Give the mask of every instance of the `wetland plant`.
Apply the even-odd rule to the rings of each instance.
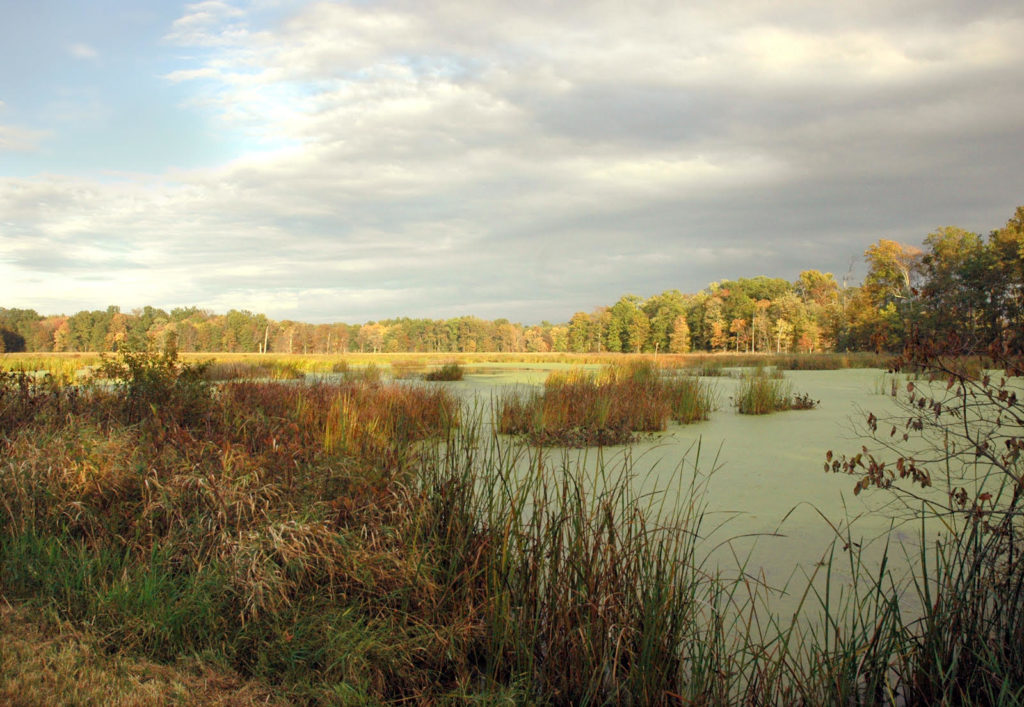
[[[742,414],[758,415],[794,409],[801,410],[812,409],[820,403],[806,394],[793,395],[791,383],[784,379],[780,371],[770,371],[760,368],[742,376],[733,400],[738,412]]]
[[[295,363],[275,359],[265,362],[261,361],[240,361],[236,360],[222,361],[213,361],[208,364],[204,372],[205,379],[211,381],[246,380],[260,379],[279,380],[292,380],[304,378],[305,374]]]
[[[542,391],[507,390],[497,402],[497,421],[499,431],[506,434],[526,434],[534,444],[579,447],[627,443],[638,434],[664,431],[669,420],[685,424],[708,419],[715,402],[710,386],[693,377],[663,376],[660,370],[649,361],[609,367],[597,372],[578,369],[552,373],[546,380]]]
[[[456,362],[449,362],[444,364],[439,368],[426,373],[424,379],[428,381],[459,381],[463,380],[464,374],[463,368]]]
[[[890,374],[911,374],[889,391],[897,412],[868,413],[861,434],[882,444],[875,449],[889,450],[890,458],[865,446],[852,456],[827,454],[825,470],[855,476],[854,494],[873,488],[903,498],[923,525],[929,519],[940,519],[943,530],[935,541],[921,544],[919,566],[912,589],[924,611],[914,630],[908,631],[899,671],[908,704],[1024,704],[1024,562],[1019,545],[1024,528],[1024,403],[1019,377],[1024,369],[1024,357],[1011,341],[988,349],[992,371],[988,371],[980,359],[953,356],[931,341],[913,341],[894,362]],[[887,598],[896,602],[895,591],[888,591]],[[931,486],[942,491],[928,496]]]

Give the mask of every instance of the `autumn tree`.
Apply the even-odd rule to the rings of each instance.
[[[586,352],[590,350],[591,334],[590,336],[591,323],[590,316],[586,313],[581,311],[575,313],[570,320],[568,327],[568,347],[571,352],[580,353]]]
[[[918,248],[882,238],[864,252],[869,269],[861,289],[868,302],[876,311],[871,318],[875,320],[874,330],[869,337],[876,348],[897,349],[902,346],[907,329],[918,314],[913,302],[922,269],[923,252]]]
[[[686,314],[679,314],[673,322],[670,338],[670,343],[669,348],[672,353],[688,353],[691,347],[690,334],[690,330]]]

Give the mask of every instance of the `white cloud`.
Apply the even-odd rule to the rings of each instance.
[[[166,39],[180,44],[198,46],[216,46],[245,39],[246,34],[235,21],[245,18],[245,12],[229,3],[216,0],[208,0],[186,5],[185,14],[174,22]]]
[[[47,131],[35,130],[17,126],[0,124],[0,151],[17,151],[21,152],[32,151],[38,148],[40,142],[48,136]]]
[[[97,59],[99,55],[96,49],[89,45],[84,43],[76,43],[69,45],[67,49],[69,54],[76,59],[91,60]]]

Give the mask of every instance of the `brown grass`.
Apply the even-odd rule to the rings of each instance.
[[[195,659],[181,659],[171,666],[106,650],[101,639],[86,628],[54,617],[46,618],[38,611],[24,605],[12,605],[0,597],[0,703],[7,705],[51,705],[55,704],[137,706],[172,703],[230,707],[288,704],[274,697],[273,691],[260,681],[244,679],[229,668]]]

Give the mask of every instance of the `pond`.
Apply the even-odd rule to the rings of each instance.
[[[717,391],[718,405],[708,421],[687,425],[670,423],[667,430],[626,446],[604,448],[604,462],[614,469],[630,454],[643,491],[665,486],[681,464],[712,473],[706,490],[705,545],[712,561],[727,573],[743,566],[747,574],[762,577],[772,587],[790,586],[773,607],[783,613],[794,608],[810,574],[828,552],[838,529],[845,535],[847,527],[871,569],[876,569],[888,540],[891,544],[888,563],[898,569],[917,558],[921,527],[907,507],[888,492],[873,490],[854,495],[855,477],[824,472],[825,452],[856,453],[866,441],[856,431],[869,411],[881,416],[897,410],[888,393],[891,376],[876,368],[832,371],[786,371],[794,393],[806,393],[821,403],[817,408],[762,415],[739,415],[730,400],[740,380],[727,376],[702,379]],[[548,373],[562,366],[502,366],[472,368],[461,382],[445,384],[464,398],[486,407],[505,387],[540,385]],[[836,562],[831,575],[838,584],[852,580],[846,559]],[[595,450],[549,450],[553,458],[566,453],[596,464]],[[930,497],[941,498],[945,494],[935,489]]]

